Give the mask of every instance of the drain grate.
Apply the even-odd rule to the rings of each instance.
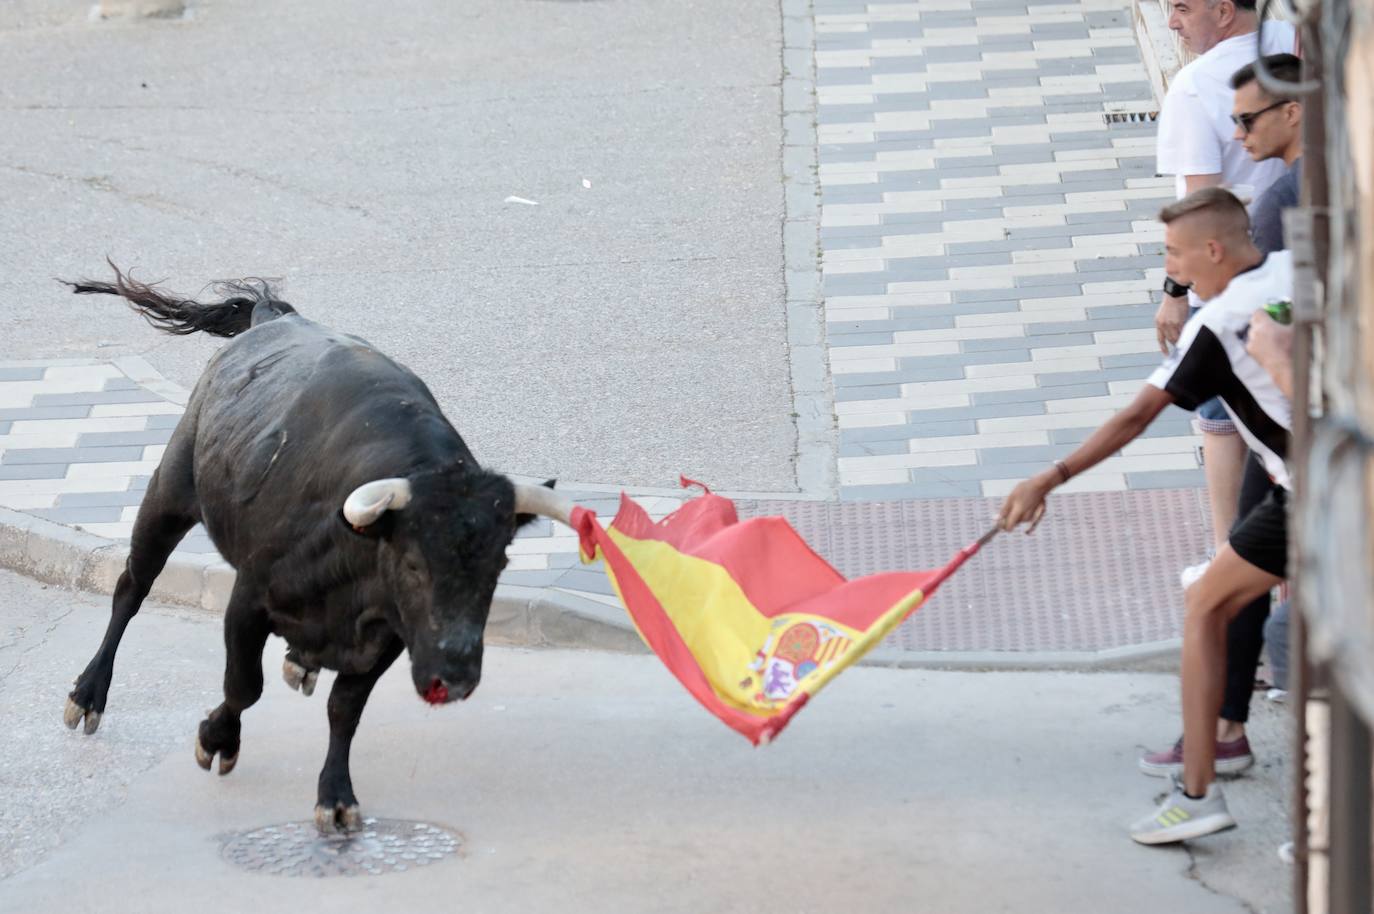
[[[1137,110],[1135,111],[1112,111],[1104,114],[1104,121],[1107,125],[1128,123],[1133,124],[1155,122],[1159,114],[1158,110]]]
[[[225,859],[246,870],[273,875],[316,877],[375,875],[425,867],[456,855],[462,840],[458,834],[428,823],[385,819],[365,818],[363,830],[347,836],[321,836],[311,821],[269,826],[231,836],[220,850]]]

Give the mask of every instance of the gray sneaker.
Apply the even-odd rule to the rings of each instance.
[[[1173,774],[1170,794],[1155,812],[1135,823],[1130,830],[1130,837],[1139,843],[1149,845],[1175,843],[1216,833],[1236,826],[1236,820],[1230,815],[1220,784],[1214,781],[1209,787],[1205,796],[1199,799],[1192,799],[1186,796],[1180,778]]]

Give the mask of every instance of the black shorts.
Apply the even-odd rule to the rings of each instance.
[[[1281,578],[1286,576],[1287,546],[1286,490],[1276,484],[1261,502],[1235,524],[1230,533],[1228,541],[1232,548],[1241,558],[1264,571]]]

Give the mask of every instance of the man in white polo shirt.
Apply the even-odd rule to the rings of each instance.
[[[1183,772],[1172,774],[1174,788],[1162,806],[1132,828],[1130,837],[1143,844],[1171,843],[1198,837],[1235,826],[1215,777],[1217,725],[1225,684],[1227,625],[1240,609],[1284,580],[1287,553],[1285,501],[1290,484],[1286,463],[1291,422],[1291,403],[1269,372],[1247,350],[1246,340],[1254,313],[1272,302],[1292,301],[1292,257],[1288,251],[1261,253],[1250,238],[1248,214],[1238,199],[1226,190],[1209,186],[1163,209],[1167,267],[1177,278],[1194,286],[1205,305],[1184,329],[1175,349],[1152,375],[1132,403],[1098,429],[1069,456],[1016,487],[1003,503],[998,522],[1007,531],[1024,522],[1033,530],[1045,513],[1045,498],[1057,486],[1116,453],[1145,431],[1154,418],[1172,403],[1191,411],[1219,396],[1246,444],[1263,463],[1274,484],[1263,500],[1232,527],[1228,539],[1199,580],[1186,591],[1182,666]]]

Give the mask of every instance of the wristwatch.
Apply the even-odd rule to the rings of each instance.
[[[1163,290],[1166,295],[1174,297],[1181,297],[1186,296],[1192,286],[1179,283],[1166,275],[1163,284]]]

